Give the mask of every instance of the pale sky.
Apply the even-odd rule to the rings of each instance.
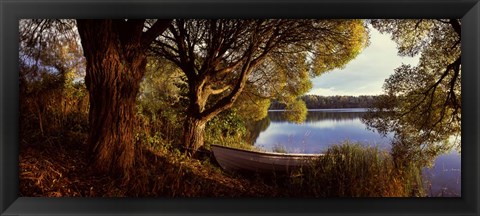
[[[401,57],[397,55],[396,43],[390,39],[390,34],[382,34],[370,26],[370,45],[353,60],[348,63],[345,68],[333,70],[322,75],[312,79],[313,87],[307,94],[314,94],[323,96],[346,95],[356,96],[361,95],[378,95],[383,92],[382,87],[385,80],[393,73],[395,68],[399,67],[402,63],[414,65],[418,63],[419,56],[411,57]]]

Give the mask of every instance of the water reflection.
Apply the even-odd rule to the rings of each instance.
[[[442,197],[457,197],[461,196],[461,165],[460,154],[454,151],[448,154],[440,155],[436,160],[433,167],[429,169],[425,168],[423,172],[424,176],[425,181],[426,179],[425,185],[429,192],[429,196]]]
[[[300,124],[291,123],[286,121],[281,112],[269,112],[268,117],[271,122],[267,130],[261,133],[255,141],[255,146],[259,147],[267,151],[271,151],[275,148],[281,147],[288,152],[295,153],[319,153],[325,151],[330,145],[339,144],[345,141],[358,142],[367,145],[374,145],[386,150],[390,148],[389,142],[392,136],[390,134],[385,137],[373,131],[367,129],[360,119],[364,113],[364,109],[342,109],[337,112],[330,110],[312,110],[308,112],[307,119],[304,123]]]
[[[250,128],[254,130],[250,138],[252,143],[256,146],[267,151],[272,151],[279,148],[290,153],[319,153],[324,151],[332,145],[342,143],[347,140],[360,143],[367,146],[374,145],[381,149],[390,150],[391,146],[390,142],[394,134],[387,134],[387,136],[383,136],[373,131],[367,129],[366,125],[362,123],[361,118],[365,113],[366,109],[328,109],[326,110],[309,110],[306,121],[302,124],[298,124],[287,122],[283,115],[282,111],[269,112],[268,117],[252,126]],[[449,153],[440,156],[435,160],[433,168],[424,168],[424,178],[426,181],[426,187],[430,196],[461,196],[461,186],[460,181],[461,177],[460,158],[460,154],[453,151]]]

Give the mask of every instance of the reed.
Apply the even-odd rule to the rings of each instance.
[[[412,163],[408,164],[408,166],[400,167],[395,166],[394,158],[386,151],[382,151],[375,147],[366,147],[359,144],[346,141],[345,143],[333,146],[326,151],[324,156],[313,162],[310,166],[302,168],[300,176],[298,173],[289,179],[289,190],[296,193],[291,195],[298,195],[318,197],[401,197],[424,196],[425,193],[422,187],[421,170]]]

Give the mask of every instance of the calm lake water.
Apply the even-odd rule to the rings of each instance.
[[[320,109],[318,110],[309,110],[306,122],[299,124],[287,122],[282,116],[282,111],[270,111],[268,115],[269,120],[269,124],[264,124],[254,142],[254,145],[267,151],[273,151],[276,149],[281,149],[291,153],[321,153],[327,149],[332,145],[342,143],[345,141],[355,142],[367,146],[373,145],[385,150],[390,150],[391,146],[390,142],[394,134],[389,134],[383,136],[376,132],[367,129],[366,125],[361,122],[361,118],[367,109]],[[428,169],[424,169],[424,177],[428,190],[430,196],[461,196],[461,158],[459,153],[452,151],[451,153],[439,156],[436,160],[433,167]]]

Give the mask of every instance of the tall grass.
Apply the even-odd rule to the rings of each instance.
[[[401,197],[424,196],[425,192],[422,188],[421,169],[417,167],[412,162],[408,166],[398,167],[391,155],[387,152],[374,147],[365,147],[356,143],[346,142],[342,144],[333,146],[327,150],[324,156],[315,161],[309,166],[302,169],[300,178],[289,178],[289,189],[295,191],[300,194],[317,197]]]

